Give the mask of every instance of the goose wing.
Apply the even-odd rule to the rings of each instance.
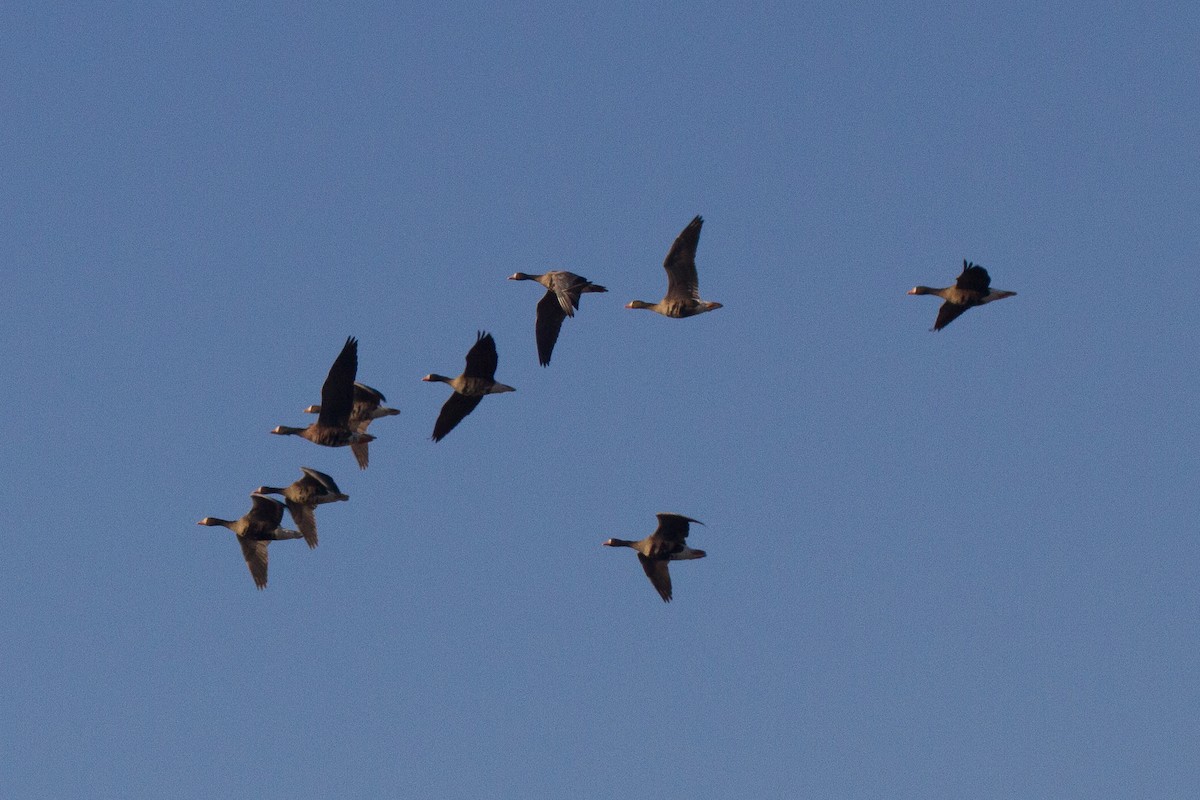
[[[975,265],[968,261],[964,260],[964,270],[956,280],[956,288],[967,291],[978,292],[981,296],[988,294],[990,286],[990,275],[983,267]]]
[[[301,469],[304,474],[323,489],[324,493],[335,494],[341,494],[342,492],[332,477],[327,474],[314,469],[302,466]]]
[[[945,327],[951,322],[965,312],[969,306],[948,301],[945,301],[940,308],[933,330],[938,331]]]
[[[317,529],[313,507],[307,504],[294,502],[289,500],[287,506],[293,520],[310,549],[316,547],[318,543]]]
[[[498,362],[498,356],[494,340],[490,333],[481,332],[477,334],[477,341],[471,348],[466,356],[466,364],[463,376],[484,378],[489,381],[493,381]]]
[[[354,381],[357,370],[357,338],[349,337],[330,369],[321,391],[321,405],[317,422],[323,426],[346,427],[354,404]]]
[[[698,520],[678,514],[668,513],[656,513],[659,525],[653,535],[653,539],[666,543],[682,546],[689,532],[689,523],[694,522],[698,524],[705,524]]]
[[[267,585],[268,555],[268,541],[249,539],[242,537],[238,537],[245,560],[256,586],[261,590]]]
[[[703,220],[698,214],[678,236],[669,251],[663,265],[668,277],[668,288],[665,299],[699,300],[698,277],[695,261],[695,257]]]
[[[251,495],[252,508],[246,515],[247,520],[251,523],[249,530],[250,536],[261,532],[267,532],[278,528],[283,519],[284,503],[262,494],[255,493]]]
[[[443,406],[436,421],[432,436],[433,441],[438,442],[444,437],[482,401],[482,395],[468,396],[453,392]]]
[[[550,362],[552,352],[560,332],[564,320],[569,314],[565,313],[561,303],[562,297],[551,290],[546,292],[537,305],[535,332],[540,365],[547,366]]]
[[[353,401],[355,405],[359,405],[370,406],[371,410],[379,407],[382,403],[386,402],[386,397],[382,393],[375,389],[359,382],[354,382]]]
[[[604,291],[603,287],[594,286],[586,278],[567,271],[558,271],[553,273],[552,286],[550,287],[554,292],[566,316],[574,316],[574,310],[579,308],[581,294],[585,291]]]
[[[638,558],[649,580],[665,602],[670,602],[672,598],[672,585],[668,566],[669,562],[664,559],[650,558],[638,552]]]
[[[369,464],[369,443],[362,441],[350,444],[350,448],[360,469],[365,470]],[[357,430],[361,432],[365,431],[370,421],[359,424]]]

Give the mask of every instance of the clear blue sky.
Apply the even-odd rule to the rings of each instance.
[[[1200,794],[1196,400],[1200,15],[1195,4],[721,4],[459,4],[449,11],[397,4],[28,4],[0,12],[1,375],[7,409],[0,581],[0,796],[19,798],[1185,797]],[[256,592],[232,534],[194,521],[243,514],[254,486],[293,481],[302,463],[334,474],[352,501],[320,509],[321,547],[273,544],[268,590]],[[267,434],[275,424],[300,425],[346,335],[361,338],[359,375],[404,412],[375,424],[371,469],[359,473],[349,452]],[[419,382],[428,371],[456,375],[478,329],[494,333],[509,394],[489,398],[439,445],[428,439],[448,387]],[[704,519],[690,538],[709,558],[675,565],[675,602],[661,603],[630,553],[600,542],[649,534],[658,510]],[[666,248],[695,213],[706,217],[698,255],[702,294],[725,308],[680,322],[622,306],[662,296]],[[551,366],[538,367],[532,327],[539,287],[506,276],[566,268],[607,286],[565,324]],[[966,257],[989,268],[995,286],[1020,293],[929,333],[939,302],[906,290],[951,283]]]

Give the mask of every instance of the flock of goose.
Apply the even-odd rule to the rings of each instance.
[[[318,505],[349,499],[328,474],[302,466],[302,477],[286,487],[259,486],[251,495],[252,508],[236,521],[206,516],[199,525],[225,527],[235,532],[251,575],[259,590],[267,585],[268,543],[278,540],[303,538],[311,549],[319,543],[314,511]],[[305,427],[276,426],[272,434],[299,436],[323,447],[349,446],[361,470],[368,467],[370,442],[377,438],[366,431],[372,421],[401,412],[383,405],[387,399],[377,390],[357,381],[357,339],[349,337],[329,370],[321,391],[321,404],[307,407],[304,412],[317,414],[316,421]],[[454,390],[441,409],[431,434],[434,442],[440,441],[477,407],[485,395],[515,391],[513,387],[495,381],[498,358],[495,342],[490,333],[481,332],[468,352],[463,373],[452,379],[432,372],[421,380],[448,384]],[[686,318],[721,308],[723,304],[700,299],[695,257],[703,220],[697,215],[676,238],[663,263],[669,281],[666,295],[656,304],[633,299],[625,308],[650,310],[671,318]],[[690,524],[703,522],[678,514],[657,513],[658,525],[654,533],[638,541],[610,538],[603,545],[634,549],[648,578],[664,601],[673,599],[669,561],[703,558],[706,552],[686,546]],[[548,366],[564,320],[578,309],[582,293],[607,293],[607,289],[568,271],[551,271],[540,275],[517,272],[509,280],[535,280],[547,290],[537,305],[535,334],[540,365]],[[1015,292],[991,289],[988,271],[966,260],[954,285],[943,288],[913,287],[909,295],[935,295],[943,300],[932,330],[940,331],[968,309],[1012,296]],[[281,528],[285,507],[299,530]],[[269,495],[282,495],[282,502]]]

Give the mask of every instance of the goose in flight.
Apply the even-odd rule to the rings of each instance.
[[[954,286],[942,288],[932,288],[924,286],[916,286],[907,293],[911,295],[936,295],[945,301],[940,308],[934,326],[931,330],[939,331],[970,308],[983,305],[992,301],[1014,296],[1016,292],[1000,290],[990,288],[990,276],[985,268],[964,260],[962,273],[958,277]]]
[[[640,562],[647,576],[664,601],[669,603],[672,598],[672,588],[668,565],[670,561],[702,558],[706,556],[706,551],[691,548],[686,545],[690,522],[703,523],[690,517],[669,513],[657,513],[658,526],[654,533],[639,541],[610,538],[602,544],[612,547],[630,547],[636,551]]]
[[[697,215],[678,236],[669,251],[663,265],[668,277],[668,289],[663,299],[655,304],[633,299],[625,308],[648,309],[671,318],[684,318],[721,308],[721,303],[702,300],[699,295],[698,280],[695,258],[703,219]]]
[[[203,518],[197,524],[207,526],[222,526],[234,532],[237,536],[243,555],[256,586],[261,590],[267,585],[268,545],[271,541],[300,538],[302,534],[298,531],[280,528],[284,510],[284,504],[263,494],[255,493],[251,495],[252,509],[236,521],[210,517]]]
[[[364,434],[372,421],[381,417],[400,414],[400,410],[381,405],[386,401],[386,397],[376,389],[356,381],[353,385],[353,404],[348,423],[349,427],[360,434]],[[369,445],[367,441],[359,441],[350,445],[360,469],[366,469],[369,461]],[[303,412],[320,414],[322,405],[311,405]]]
[[[551,271],[540,275],[518,272],[510,276],[509,280],[533,280],[545,287],[547,291],[537,305],[535,332],[540,365],[548,365],[563,322],[566,317],[573,317],[575,309],[579,308],[580,294],[591,292],[607,292],[607,288],[592,283],[585,278],[567,271]]]
[[[342,350],[331,366],[321,390],[321,405],[317,421],[304,428],[279,425],[270,433],[282,435],[296,435],[323,446],[339,447],[372,441],[376,437],[354,429],[349,425],[354,403],[354,384],[357,367],[357,339],[349,336]]]
[[[266,495],[275,494],[284,496],[287,507],[293,519],[310,548],[315,548],[318,543],[317,529],[314,512],[316,506],[325,503],[349,500],[348,496],[342,493],[332,477],[322,472],[302,466],[302,477],[286,487],[261,486],[254,493]]]
[[[480,403],[484,395],[489,394],[516,391],[513,387],[496,382],[493,378],[499,361],[494,340],[490,333],[479,332],[475,343],[468,352],[464,371],[459,377],[451,378],[436,374],[428,374],[422,380],[428,382],[444,382],[455,390],[443,406],[434,427],[432,438],[434,442],[440,441]]]

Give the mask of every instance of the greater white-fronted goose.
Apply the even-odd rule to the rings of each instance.
[[[476,342],[468,352],[464,372],[459,376],[453,379],[437,374],[429,374],[421,380],[429,382],[442,382],[451,386],[455,391],[444,404],[434,427],[432,438],[436,443],[445,436],[480,403],[484,395],[489,394],[516,391],[513,387],[498,383],[494,379],[498,358],[495,342],[490,333],[478,332]]]
[[[669,513],[657,513],[658,526],[653,534],[639,541],[611,538],[602,544],[612,547],[629,547],[637,551],[639,560],[647,576],[664,601],[669,603],[672,598],[672,588],[668,565],[669,561],[702,558],[706,556],[706,551],[689,548],[685,542],[689,529],[689,522],[704,523],[685,516]]]
[[[284,504],[263,494],[255,493],[251,495],[252,509],[237,520],[226,520],[207,516],[196,524],[208,526],[223,526],[236,534],[249,570],[256,585],[261,591],[267,584],[268,556],[268,545],[270,541],[301,538],[301,532],[280,527],[283,518]]]
[[[317,470],[301,466],[303,477],[286,487],[273,487],[263,486],[256,489],[256,493],[265,495],[278,494],[284,497],[288,509],[310,549],[318,545],[318,537],[314,511],[317,505],[349,499],[348,495],[342,493],[332,477]]]
[[[607,292],[607,288],[591,283],[585,278],[567,271],[552,271],[542,274],[529,274],[518,272],[510,276],[509,280],[534,280],[548,290],[537,305],[535,332],[540,365],[547,366],[550,362],[552,352],[565,317],[574,317],[574,310],[579,308],[580,294],[590,292]]]
[[[932,330],[939,331],[971,307],[983,305],[992,301],[1014,296],[1016,292],[990,289],[990,277],[986,269],[964,260],[962,273],[958,277],[954,286],[943,288],[932,288],[924,286],[916,286],[907,293],[911,295],[935,295],[945,300],[940,309]]]
[[[303,429],[281,425],[270,431],[274,434],[299,436],[317,444],[330,447],[339,447],[372,441],[375,437],[354,429],[350,426],[350,417],[353,407],[354,381],[357,369],[357,339],[349,336],[342,350],[330,369],[321,391],[321,407],[317,421]]]
[[[633,299],[625,308],[648,309],[671,318],[684,318],[721,308],[721,303],[702,300],[699,295],[698,280],[695,257],[703,219],[697,215],[678,236],[669,251],[663,265],[668,277],[668,289],[663,299],[656,304]]]
[[[378,390],[355,381],[353,393],[353,404],[348,423],[349,427],[361,434],[366,433],[368,427],[373,420],[386,416],[400,414],[400,410],[383,406],[387,399]],[[369,445],[366,440],[350,444],[351,449],[361,469],[366,469],[369,462]],[[311,405],[305,409],[305,413],[320,413],[322,405]]]

